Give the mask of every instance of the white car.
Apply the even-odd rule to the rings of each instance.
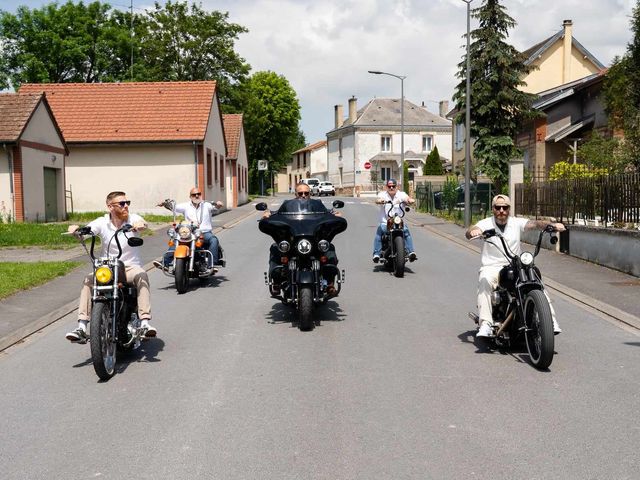
[[[319,196],[326,195],[330,195],[335,196],[335,188],[331,182],[325,181],[320,183],[318,187],[318,194]]]

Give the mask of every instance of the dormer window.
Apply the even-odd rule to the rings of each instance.
[[[382,135],[381,138],[381,149],[380,147],[381,152],[390,152],[391,150],[391,136],[389,135]]]

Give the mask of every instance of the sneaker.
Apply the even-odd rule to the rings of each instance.
[[[279,285],[272,285],[270,288],[270,292],[271,296],[279,296],[281,293],[281,289]]]
[[[488,322],[482,322],[482,323],[477,333],[476,332],[476,337],[490,338],[494,337],[493,329],[491,327]]]
[[[164,268],[163,264],[159,261],[156,260],[152,262],[155,267],[159,269],[163,270]]]
[[[141,323],[141,328],[145,329],[144,336],[148,338],[156,337],[157,333],[157,329],[149,324],[148,320],[143,320]]]
[[[86,332],[83,328],[78,327],[74,330],[66,334],[65,338],[73,343],[86,344],[88,339]]]
[[[553,329],[554,335],[559,335],[561,332],[562,334],[562,330],[557,322],[555,318],[553,318]]]
[[[337,295],[337,291],[333,283],[332,283],[328,285],[326,289],[326,293],[328,297],[333,297]]]
[[[415,252],[410,252],[408,256],[409,261],[412,262],[416,260],[418,258]]]
[[[376,254],[374,254],[372,259],[374,263],[378,263],[380,260],[380,256]]]

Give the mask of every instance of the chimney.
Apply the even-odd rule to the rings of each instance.
[[[439,103],[439,116],[445,119],[449,109],[449,102],[446,100],[441,100]]]
[[[343,124],[343,105],[335,105],[334,107],[335,119],[335,129],[336,129],[340,128]]]
[[[563,41],[563,66],[562,79],[563,83],[571,82],[571,68],[572,36],[572,20],[568,19],[563,21],[564,36]]]
[[[351,96],[353,97],[349,99],[349,123],[351,124],[355,123],[357,115],[357,99],[355,96]]]

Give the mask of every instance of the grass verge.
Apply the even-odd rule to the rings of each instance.
[[[0,299],[5,298],[19,291],[31,288],[42,284],[52,279],[66,274],[84,262],[78,262],[65,261],[61,262],[38,262],[32,263],[0,262]]]

